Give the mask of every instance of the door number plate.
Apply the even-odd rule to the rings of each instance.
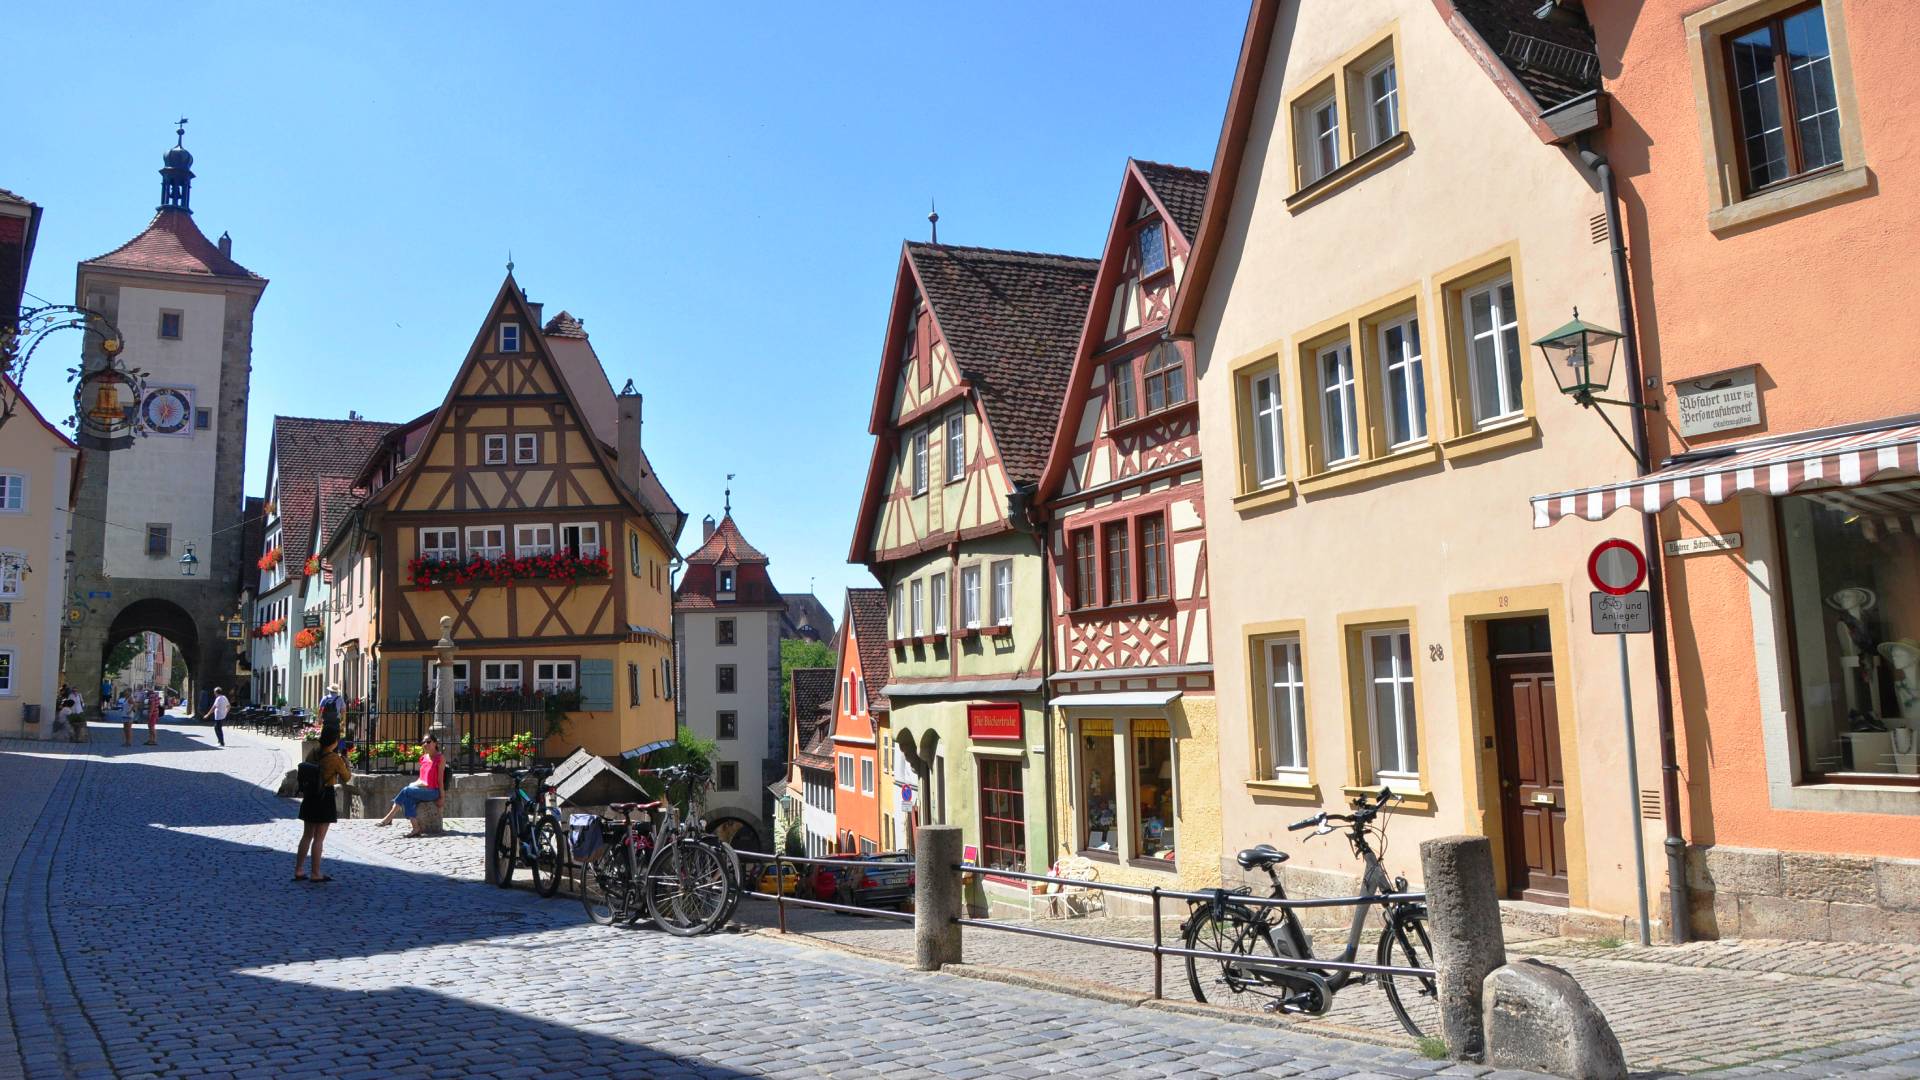
[[[1556,801],[1553,792],[1534,792],[1531,797],[1531,803],[1539,805],[1555,805]]]

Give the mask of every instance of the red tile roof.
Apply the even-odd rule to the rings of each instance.
[[[1191,242],[1196,235],[1203,210],[1210,177],[1207,171],[1169,165],[1134,158],[1134,163],[1187,240]]]
[[[768,558],[746,541],[729,513],[716,526],[713,534],[705,539],[701,546],[685,559],[689,563],[702,563],[719,564],[724,562],[751,563],[768,563]]]
[[[675,609],[752,608],[773,608],[784,612],[788,603],[774,585],[767,570],[768,558],[744,539],[729,513],[695,552],[687,557],[685,571],[674,593]],[[735,575],[733,599],[724,602],[718,599],[717,572],[720,567],[733,568]]]
[[[1015,484],[1037,481],[1050,445],[1098,265],[1098,261],[1057,255],[910,242],[906,246],[929,304],[961,372],[972,383],[983,406],[1007,474]]]
[[[203,235],[189,213],[173,208],[161,209],[142,232],[116,249],[82,264],[100,268],[239,278],[265,282],[262,278],[221,253],[216,245]]]
[[[301,577],[312,540],[315,508],[323,477],[348,482],[359,474],[384,435],[398,425],[377,421],[275,416],[272,455],[278,477],[281,560],[290,580]]]
[[[562,310],[546,323],[542,333],[549,337],[560,337],[585,339],[587,335],[581,322],[567,311]]]
[[[886,685],[890,677],[891,652],[888,645],[887,591],[881,588],[848,588],[847,593],[847,625],[852,629],[856,642],[861,672],[867,686],[870,711],[876,714],[888,713],[891,704],[880,689]]]
[[[831,717],[831,703],[838,679],[834,668],[796,668],[791,672],[790,705],[795,736],[796,757],[817,756],[817,748],[826,741]],[[819,764],[807,761],[801,763],[820,768],[831,768],[831,759],[821,756]]]

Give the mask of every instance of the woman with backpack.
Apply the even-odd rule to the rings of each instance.
[[[325,836],[331,824],[338,820],[337,802],[333,785],[351,782],[352,774],[344,758],[338,753],[339,733],[335,728],[324,726],[319,745],[299,767],[299,787],[302,797],[298,815],[304,826],[297,852],[293,881],[327,882],[333,879],[322,873],[321,864]],[[309,864],[310,876],[301,872],[303,860]]]

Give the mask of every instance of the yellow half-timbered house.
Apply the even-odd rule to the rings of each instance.
[[[388,460],[369,463],[377,487],[369,503],[368,526],[378,540],[381,699],[391,719],[423,711],[444,616],[459,650],[453,676],[467,716],[553,717],[551,724],[524,722],[543,743],[541,756],[564,755],[577,746],[607,756],[674,737],[670,564],[684,518],[653,474],[640,445],[640,396],[629,389],[616,396],[578,323],[564,313],[542,328],[540,313],[508,275],[438,411],[415,437],[391,441]]]

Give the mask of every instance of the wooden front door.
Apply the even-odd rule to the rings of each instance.
[[[1505,837],[1508,895],[1514,898],[1564,906],[1569,902],[1565,834],[1566,805],[1554,673],[1550,653],[1490,656],[1494,696],[1494,720],[1499,763],[1500,798]]]

